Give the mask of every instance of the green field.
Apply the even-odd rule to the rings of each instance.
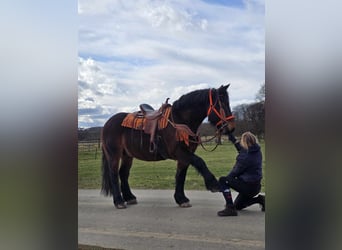
[[[174,189],[176,168],[176,162],[172,160],[168,160],[155,162],[147,162],[134,159],[129,180],[131,188],[140,189]],[[101,150],[96,150],[91,149],[86,151],[83,150],[79,150],[78,157],[78,188],[83,189],[97,189],[101,188],[101,158],[102,160]],[[200,145],[195,153],[205,161],[210,171],[215,175],[217,179],[221,176],[226,176],[234,164],[237,153],[235,148],[230,142],[226,142],[223,144],[218,146],[216,150],[212,152],[206,152]],[[205,190],[204,180],[203,179],[192,166],[189,166],[185,184],[185,190]],[[264,177],[262,181],[262,191],[265,192],[265,167],[266,163],[265,158],[265,142],[260,142],[263,154],[263,170]],[[213,145],[207,145],[206,147],[210,150],[215,146]]]

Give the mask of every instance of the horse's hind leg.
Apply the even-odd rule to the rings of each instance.
[[[137,204],[137,202],[136,198],[131,191],[128,180],[130,171],[132,164],[133,158],[127,155],[126,152],[123,152],[119,174],[120,174],[121,186],[121,190],[123,197],[123,198],[127,203],[128,204]]]
[[[184,185],[188,168],[189,165],[185,165],[179,162],[177,162],[176,182],[175,192],[174,197],[177,204],[179,204],[180,207],[191,207],[191,203],[190,205],[189,200],[185,195],[184,190]]]
[[[102,191],[106,196],[111,195],[113,196],[113,201],[116,208],[124,208],[126,207],[120,191],[118,175],[118,169],[120,157],[120,154],[114,153],[119,151],[110,150],[111,148],[103,142],[102,148],[103,152],[102,161]]]
[[[110,169],[110,175],[112,183],[113,196],[113,200],[115,207],[119,209],[126,208],[125,202],[121,195],[121,192],[119,182],[119,176],[118,171],[119,159],[115,159],[112,161],[112,165]]]

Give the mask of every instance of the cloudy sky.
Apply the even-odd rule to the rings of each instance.
[[[84,128],[104,125],[106,120],[114,114],[121,111],[130,112],[136,111],[140,103],[148,103],[157,109],[169,96],[171,104],[181,96],[193,90],[218,86],[230,83],[229,92],[232,108],[238,104],[254,102],[256,94],[265,80],[265,29],[264,25],[265,13],[264,0],[143,0],[98,0],[78,0],[79,26],[78,116],[78,126]]]

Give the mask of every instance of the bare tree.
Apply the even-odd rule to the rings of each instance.
[[[257,94],[256,95],[256,100],[259,102],[265,101],[265,95],[266,97],[265,93],[266,95],[265,90],[265,83],[263,83],[260,88]]]
[[[246,131],[250,131],[255,134],[260,138],[263,138],[265,133],[265,114],[264,101],[254,103],[250,104],[241,104],[237,106],[233,109],[233,111],[235,118],[236,126],[235,133],[236,135],[240,135],[244,132]]]

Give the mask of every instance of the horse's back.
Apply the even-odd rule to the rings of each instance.
[[[124,112],[120,112],[120,113],[115,114],[107,120],[108,121],[104,124],[104,128],[108,128],[114,126],[120,125],[121,127],[121,124],[124,119],[128,114],[129,113]]]
[[[107,121],[104,125],[102,129],[102,140],[105,141],[109,138],[120,134],[121,132],[122,134],[123,127],[121,126],[122,122],[127,115],[129,113],[122,112],[114,115],[110,118]]]

